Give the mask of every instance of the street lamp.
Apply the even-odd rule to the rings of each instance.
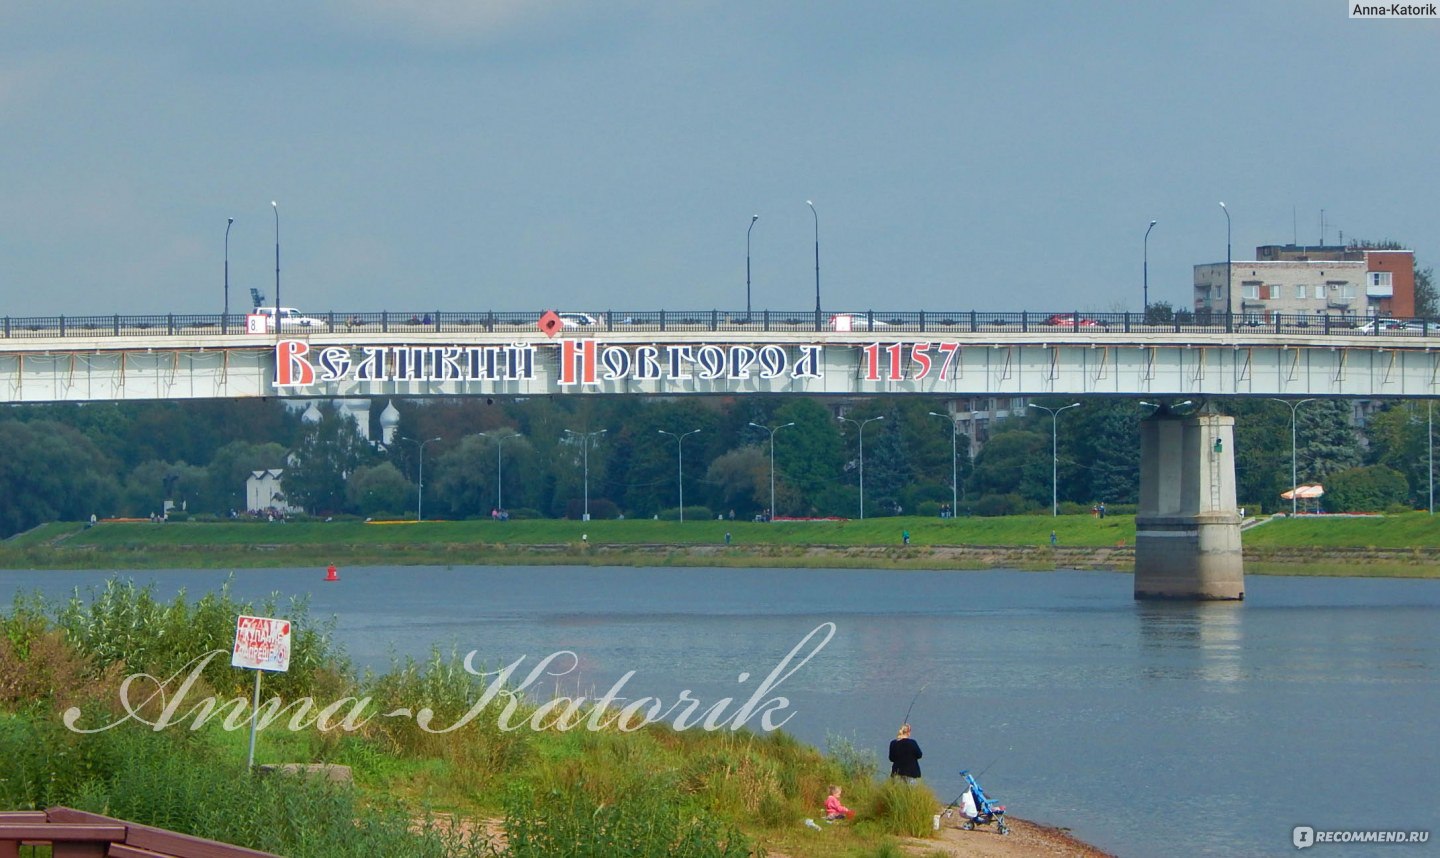
[[[275,223],[275,243],[276,273],[274,315],[276,320],[276,330],[278,335],[281,329],[281,313],[280,309],[281,304],[280,285],[280,239],[278,209],[277,201],[272,201],[272,207],[274,211]]]
[[[1164,411],[1168,413],[1173,408],[1181,408],[1193,405],[1193,400],[1186,400],[1173,405],[1168,405],[1164,403],[1153,403],[1141,400],[1138,405],[1156,409],[1156,413]]]
[[[1292,518],[1297,514],[1297,491],[1298,487],[1297,478],[1296,451],[1297,447],[1296,416],[1299,405],[1317,400],[1313,398],[1303,399],[1292,403],[1286,400],[1275,398],[1269,398],[1273,401],[1279,402],[1286,405],[1290,408],[1292,417],[1291,424],[1292,448],[1292,471],[1291,482]]]
[[[755,223],[758,219],[758,214],[754,214],[747,230],[746,243],[746,293],[747,297],[746,310],[746,321],[749,321],[751,314],[751,232]]]
[[[866,423],[885,419],[883,415],[866,419],[862,421],[837,415],[837,419],[846,422],[854,423],[859,429],[859,478],[860,500],[860,519],[864,520],[864,463],[863,440],[863,430]]]
[[[1051,414],[1052,418],[1052,517],[1058,517],[1058,416],[1061,411],[1078,406],[1082,403],[1077,402],[1070,405],[1064,406],[1057,409],[1052,409],[1032,403],[1027,403],[1028,407],[1040,409]]]
[[[796,425],[794,421],[774,428],[772,428],[753,422],[749,422],[749,426],[762,429],[769,433],[770,447],[770,515],[769,520],[773,522],[776,510],[775,503],[775,445],[774,436],[778,430]]]
[[[947,420],[950,424],[952,439],[952,501],[951,514],[955,515],[958,508],[958,452],[957,448],[958,432],[958,422],[954,420],[953,415],[929,412],[929,415]]]
[[[422,441],[405,437],[399,440],[416,444],[418,449],[417,506],[417,521],[423,521],[423,466],[424,448],[427,444],[440,441],[440,436]]]
[[[1150,232],[1158,221],[1151,219],[1144,236],[1143,284],[1143,304],[1142,308],[1143,314],[1142,321],[1148,322],[1148,310],[1149,306],[1148,293],[1148,239]]]
[[[227,219],[227,225],[225,233],[224,250],[224,307],[222,312],[221,329],[224,334],[226,325],[226,319],[228,316],[228,296],[229,290],[228,267],[228,237],[234,221],[233,216]]]
[[[812,201],[807,200],[806,204],[810,207],[814,221],[815,238],[814,242],[815,256],[815,268],[816,302],[815,308],[817,331],[820,324],[821,307],[820,294],[820,264],[818,234],[818,215]]]
[[[1233,332],[1233,302],[1232,289],[1233,281],[1231,245],[1231,216],[1225,204],[1222,200],[1219,204],[1225,214],[1227,225],[1227,238],[1226,299],[1226,332]]]
[[[677,438],[677,475],[679,506],[679,519],[682,524],[684,520],[683,487],[683,439],[690,435],[700,433],[701,429],[697,429],[682,433],[669,432],[665,430],[657,430],[661,434],[667,435]]]
[[[504,511],[503,498],[503,464],[501,456],[504,440],[511,437],[523,437],[520,433],[514,432],[506,434],[480,432],[475,434],[479,437],[495,437],[497,448],[497,499],[496,510]]]
[[[589,521],[588,496],[588,452],[592,443],[592,439],[604,434],[609,430],[603,429],[590,432],[578,433],[566,428],[565,433],[574,437],[581,439],[583,445],[582,450],[584,488],[582,520]]]

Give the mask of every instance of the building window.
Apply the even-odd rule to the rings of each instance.
[[[1379,287],[1392,287],[1392,272],[1368,272],[1368,285]]]
[[[1318,300],[1325,300],[1325,286],[1321,284],[1317,284],[1314,288],[1314,298]]]
[[[1353,299],[1355,296],[1355,288],[1353,284],[1345,283],[1347,284],[1341,284],[1338,288],[1338,294],[1341,299]]]
[[[1295,286],[1294,298],[1298,300],[1302,300],[1307,298],[1309,294],[1309,288],[1308,284],[1299,284]]]
[[[1247,282],[1242,285],[1242,298],[1249,300],[1258,300],[1260,296],[1260,284]]]

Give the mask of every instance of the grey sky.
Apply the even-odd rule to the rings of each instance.
[[[307,3],[0,3],[0,315],[220,311],[225,217],[236,218],[230,237],[231,310],[248,308],[251,285],[274,297],[274,200],[279,201],[283,303],[309,310],[733,309],[745,306],[745,234],[752,214],[754,306],[791,311],[814,306],[813,199],[819,215],[822,302],[828,310],[1100,310],[1140,308],[1142,238],[1149,219],[1151,298],[1189,304],[1192,264],[1225,259],[1224,199],[1233,215],[1235,258],[1249,257],[1258,243],[1319,240],[1323,207],[1329,238],[1395,238],[1416,247],[1422,265],[1436,262],[1438,21],[1352,21],[1342,0],[1255,3],[635,2],[340,0]]]

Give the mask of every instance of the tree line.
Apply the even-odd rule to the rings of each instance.
[[[313,424],[281,400],[17,405],[0,418],[0,534],[11,535],[46,521],[158,514],[168,499],[191,516],[244,513],[246,479],[253,470],[284,468],[283,488],[289,503],[318,515],[406,516],[417,511],[422,461],[426,518],[482,518],[501,506],[519,515],[580,518],[587,506],[593,518],[674,516],[683,475],[686,517],[717,514],[747,519],[771,511],[771,428],[774,432],[774,515],[859,517],[861,470],[859,423],[864,422],[864,515],[936,514],[955,503],[957,515],[1048,511],[1051,497],[1051,416],[1035,408],[989,423],[989,437],[972,461],[968,436],[952,433],[944,397],[843,399],[843,421],[835,418],[841,399],[769,395],[689,398],[537,397],[496,400],[461,398],[395,401],[402,422],[389,447],[365,441],[347,413],[327,405]],[[1296,469],[1300,484],[1323,483],[1327,509],[1382,509],[1429,504],[1431,456],[1427,402],[1313,400],[1296,407]],[[1062,511],[1083,512],[1100,501],[1117,510],[1138,500],[1138,423],[1151,412],[1134,398],[1087,398],[1059,417],[1054,471]],[[1270,399],[1218,400],[1236,419],[1237,492],[1241,504],[1255,510],[1289,509],[1279,494],[1290,487],[1290,406]],[[1074,400],[1039,398],[1033,402],[1053,409]]]

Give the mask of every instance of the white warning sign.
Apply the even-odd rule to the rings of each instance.
[[[232,657],[232,666],[243,668],[281,672],[288,671],[291,642],[291,623],[287,620],[242,615],[238,617],[236,635]]]

